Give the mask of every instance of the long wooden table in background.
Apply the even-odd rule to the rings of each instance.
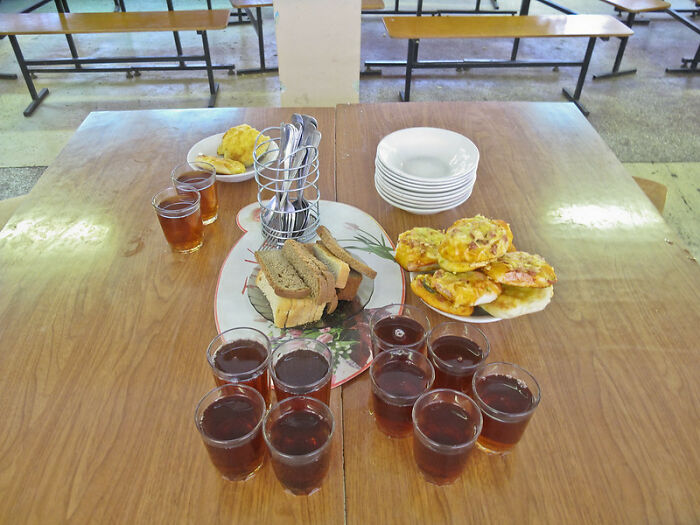
[[[447,103],[344,105],[335,109],[303,109],[318,118],[322,132],[322,197],[355,205],[377,218],[393,239],[412,226],[446,227],[457,218],[482,213],[511,223],[517,248],[542,254],[555,266],[559,277],[552,303],[540,313],[482,326],[492,343],[490,360],[514,361],[534,373],[544,397],[517,449],[504,459],[474,451],[464,476],[452,486],[436,487],[423,481],[413,463],[410,440],[390,440],[379,433],[367,411],[369,388],[367,373],[332,392],[332,408],[339,424],[331,470],[320,491],[308,498],[286,495],[267,464],[251,481],[239,485],[223,481],[210,463],[193,423],[194,404],[213,384],[203,353],[214,332],[214,294],[219,268],[240,233],[234,222],[236,210],[255,199],[255,181],[222,185],[220,219],[206,229],[205,246],[193,255],[172,254],[167,248],[149,200],[168,180],[168,172],[197,140],[243,121],[260,128],[288,120],[293,108],[92,113],[0,233],[0,406],[4,421],[0,437],[0,522],[239,523],[365,524],[370,523],[625,523],[696,522],[700,514],[699,377],[700,274],[696,263],[576,107],[563,103]],[[412,215],[384,204],[372,187],[376,145],[386,133],[409,126],[439,126],[466,134],[482,153],[473,196],[459,208],[430,217]],[[445,319],[431,312],[433,323]]]

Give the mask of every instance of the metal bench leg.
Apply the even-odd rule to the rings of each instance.
[[[517,57],[519,45],[519,38],[514,39],[511,55],[511,61],[516,61]],[[530,0],[523,0],[521,4],[521,8],[519,14],[520,15],[527,15],[529,12]]]
[[[17,79],[17,75],[16,74],[12,74],[0,73],[0,79],[5,80],[12,80]]]
[[[596,80],[615,77],[624,75],[635,74],[637,70],[636,68],[622,71],[619,71],[619,69],[629,37],[623,37],[620,39],[620,43],[613,67],[612,71],[608,73],[596,75],[593,75],[593,80]],[[629,12],[625,24],[631,28],[634,23],[636,13],[632,12]]]
[[[590,37],[583,62],[582,63],[580,72],[573,97],[565,87],[563,90],[563,94],[569,101],[573,102],[584,115],[588,117],[589,113],[579,101],[580,97],[592,54],[595,45],[596,37]]]
[[[173,34],[177,55],[179,56],[183,55],[181,43],[178,32],[174,30]],[[174,9],[172,0],[167,0],[167,7],[169,11],[173,11]],[[185,67],[184,61],[180,61],[179,63],[181,67]]]
[[[78,59],[79,57],[73,38],[71,34],[66,34],[65,36],[71,55],[73,59]],[[66,1],[62,0],[55,0],[55,4],[58,12],[61,13],[69,13],[70,11]],[[75,64],[76,69],[81,69],[83,65],[79,64]]]
[[[218,83],[215,83],[214,80],[211,59],[206,31],[201,31],[201,36],[205,59],[208,81],[209,82],[210,96],[208,104],[208,107],[215,107],[215,105],[219,87]]]
[[[405,86],[404,91],[399,91],[399,99],[405,102],[410,101],[410,91],[413,66],[417,60],[418,44],[418,39],[409,39],[408,43],[408,47],[406,69]]]
[[[8,35],[12,47],[31,97],[32,101],[23,112],[25,117],[29,117],[43,100],[49,93],[48,89],[44,88],[37,95],[37,92],[18,43],[15,35]]]
[[[666,73],[672,73],[695,74],[700,73],[700,68],[697,67],[700,62],[700,45],[699,45],[693,58],[682,58],[682,64],[683,64],[681,68],[666,68]]]

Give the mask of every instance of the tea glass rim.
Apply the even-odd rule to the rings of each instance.
[[[213,185],[216,181],[216,169],[214,165],[208,162],[196,160],[192,162],[188,161],[178,164],[172,169],[170,174],[172,183],[174,187],[190,186],[195,187],[191,184],[178,182],[175,177],[176,170],[186,166],[193,170],[197,171],[208,172],[209,176],[212,180],[210,184],[197,191],[205,190]],[[199,168],[199,164],[206,167],[203,169]]]
[[[407,307],[410,309],[421,313],[425,320],[427,328],[424,327],[424,335],[418,342],[407,345],[397,345],[394,347],[404,347],[409,348],[416,345],[420,345],[420,343],[427,341],[427,335],[431,329],[431,323],[425,311],[419,306],[406,303],[392,303],[376,308],[372,313],[369,320],[370,333],[372,338],[377,337],[382,343],[392,343],[376,335],[374,328],[379,319],[377,319],[377,314],[386,309],[395,306],[400,307],[398,313],[391,315],[403,316]]]
[[[291,396],[273,405],[266,413],[262,419],[262,432],[264,440],[268,449],[272,455],[282,458],[288,463],[303,464],[308,462],[323,453],[330,445],[335,432],[335,418],[329,405],[315,398],[308,396]],[[289,454],[281,451],[272,443],[268,434],[267,423],[275,410],[281,411],[289,405],[293,403],[298,403],[301,401],[305,402],[307,408],[309,403],[316,406],[315,408],[320,409],[324,414],[315,413],[330,420],[330,431],[326,440],[320,447],[310,452],[303,454]],[[285,412],[281,412],[281,416],[292,412],[295,409],[290,409]]]
[[[196,426],[204,440],[213,445],[230,448],[231,446],[247,442],[260,430],[267,413],[267,406],[265,401],[261,394],[255,389],[247,385],[227,383],[216,387],[206,393],[200,400],[196,406],[194,417]],[[204,401],[216,392],[234,388],[240,391],[252,393],[253,397],[257,397],[261,405],[262,409],[261,414],[254,428],[244,435],[239,437],[227,440],[222,440],[214,438],[206,434],[202,426],[202,420],[198,416],[200,413],[200,409]],[[215,401],[224,397],[230,397],[230,395],[222,395],[213,400]],[[201,412],[203,414],[205,407]],[[209,403],[209,406],[213,403]]]
[[[474,330],[482,336],[486,344],[484,349],[482,349],[482,357],[480,361],[470,367],[457,369],[457,367],[445,361],[435,354],[431,344],[430,337],[435,329],[444,325],[457,325],[464,326],[464,323],[457,321],[447,321],[438,324],[430,329],[426,336],[426,344],[429,356],[435,360],[434,365],[442,371],[447,372],[456,376],[464,376],[474,372],[477,368],[483,364],[490,354],[490,343],[485,333],[479,328],[473,325],[468,326],[468,330]]]
[[[305,397],[305,394],[312,392],[319,386],[332,379],[333,367],[333,354],[327,345],[315,339],[302,337],[289,339],[279,344],[270,353],[269,365],[270,375],[272,376],[273,384],[277,382],[284,386],[286,391],[297,397]],[[328,356],[322,352],[318,352],[314,349],[305,348],[320,354],[325,358],[328,364],[328,369],[324,376],[315,382],[303,385],[291,385],[279,378],[275,370],[275,363],[273,363],[275,355],[281,348],[288,344],[299,341],[312,342],[328,354]]]
[[[201,198],[198,190],[193,186],[185,184],[182,184],[178,186],[169,186],[158,191],[153,197],[151,202],[157,213],[162,212],[168,214],[163,216],[170,218],[179,218],[188,216],[199,207]],[[185,208],[178,210],[174,213],[170,210],[161,207],[159,203],[163,200],[158,198],[158,197],[167,193],[182,195],[183,192],[195,194],[195,201],[191,203]]]
[[[522,420],[530,416],[538,406],[541,399],[541,388],[535,377],[527,370],[514,363],[503,361],[498,361],[481,365],[476,371],[472,379],[472,391],[474,395],[474,400],[482,411],[491,417],[500,421],[507,422],[513,422]],[[492,369],[503,365],[513,368],[518,373],[530,378],[536,388],[536,392],[531,392],[533,396],[533,401],[532,405],[528,410],[521,412],[507,412],[501,411],[492,407],[481,398],[477,391],[476,386],[478,378],[488,375],[484,373],[487,369]],[[518,378],[511,375],[503,374],[518,379]]]
[[[482,412],[478,404],[469,396],[460,391],[450,389],[443,388],[439,389],[429,390],[420,395],[412,409],[412,421],[414,430],[418,433],[419,437],[422,441],[426,442],[433,448],[449,454],[456,454],[474,445],[480,436],[483,425],[483,417]],[[422,398],[441,393],[446,392],[467,400],[475,408],[478,415],[478,422],[474,435],[469,441],[455,445],[451,445],[438,442],[426,435],[420,428],[417,421],[417,408]]]
[[[213,371],[219,378],[227,380],[235,380],[234,384],[238,382],[251,380],[262,374],[267,368],[270,362],[272,353],[271,348],[271,343],[269,337],[261,331],[256,328],[241,326],[228,329],[216,335],[211,341],[206,351],[207,359]],[[262,363],[256,367],[248,371],[239,373],[229,373],[217,368],[214,362],[214,356],[217,350],[213,350],[214,346],[223,336],[239,330],[246,330],[255,332],[263,337],[266,342],[263,346],[266,348],[266,356]],[[215,348],[217,349],[224,345],[219,345]]]
[[[372,387],[381,391],[383,397],[390,401],[397,406],[405,406],[408,404],[415,403],[420,396],[429,391],[435,380],[435,370],[433,365],[427,357],[419,351],[407,346],[397,346],[383,351],[373,359],[370,365],[370,379]],[[388,361],[390,357],[399,355],[413,356],[419,359],[424,359],[429,366],[430,374],[429,380],[425,391],[415,396],[411,396],[392,394],[387,392],[378,385],[375,378],[375,363],[380,360]]]

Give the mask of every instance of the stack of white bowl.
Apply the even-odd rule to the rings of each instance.
[[[473,142],[466,137],[453,131],[437,128],[417,127],[398,130],[384,137],[378,145],[375,162],[375,187],[380,196],[388,203],[396,207],[415,214],[431,214],[451,209],[465,202],[471,194],[476,178],[476,171],[480,153]]]

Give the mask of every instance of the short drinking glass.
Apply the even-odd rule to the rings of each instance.
[[[449,389],[437,389],[424,393],[415,403],[412,411],[413,431],[413,449],[415,461],[426,480],[440,485],[450,483],[456,480],[465,468],[468,457],[482,429],[482,415],[474,401],[464,393]]]
[[[387,349],[397,347],[409,348],[425,353],[426,334],[430,329],[430,323],[424,311],[419,307],[406,304],[391,304],[374,310],[370,318],[370,331],[372,343],[372,351],[375,356]]]
[[[254,389],[244,385],[225,384],[212,390],[201,399],[195,410],[195,422],[212,462],[225,479],[232,481],[245,480],[253,476],[263,463],[265,449],[262,433],[262,423],[265,412],[265,403],[261,395]]]
[[[461,391],[471,396],[472,378],[478,366],[484,362],[489,354],[490,348],[488,340],[483,332],[478,328],[470,324],[459,322],[445,322],[437,325],[431,329],[427,336],[428,355],[435,368],[435,381],[434,388],[446,388]]]
[[[274,472],[281,484],[295,495],[311,494],[320,487],[329,469],[331,444],[334,431],[334,419],[331,411],[327,405],[314,398],[302,396],[288,398],[273,406],[265,418],[263,425],[264,438],[269,451]]]
[[[370,367],[372,412],[378,427],[382,432],[391,437],[406,437],[412,432],[412,411],[415,401],[425,392],[429,390],[434,380],[435,375],[433,367],[427,358],[417,351],[406,348],[394,348],[384,351],[374,358]]]
[[[478,447],[488,453],[504,454],[510,451],[520,440],[531,417],[540,402],[541,394],[538,383],[530,373],[515,364],[503,362],[494,362],[480,367],[473,376],[472,384],[474,395],[474,399],[481,410],[484,418],[482,432],[477,442]]]
[[[308,396],[313,397],[328,405],[330,401],[333,355],[326,345],[314,339],[306,338],[298,338],[286,341],[279,345],[272,354],[270,365],[270,370],[278,402],[292,396]]]
[[[268,366],[270,359],[270,341],[266,335],[256,329],[244,327],[240,327],[227,330],[217,335],[211,342],[207,350],[207,358],[217,385],[228,383],[243,383],[256,389],[263,397],[268,407],[270,403],[270,394],[268,370]]]
[[[200,196],[197,190],[192,187],[182,186],[178,188],[169,187],[157,193],[151,200],[166,239],[174,251],[185,253],[197,251],[203,244],[203,226],[200,205]]]
[[[194,187],[200,194],[201,201],[200,202],[202,220],[205,225],[212,223],[217,219],[218,213],[218,201],[216,171],[214,166],[208,163],[200,161],[188,162],[179,165],[174,168],[171,173],[171,178],[174,186],[178,187],[184,185]]]

